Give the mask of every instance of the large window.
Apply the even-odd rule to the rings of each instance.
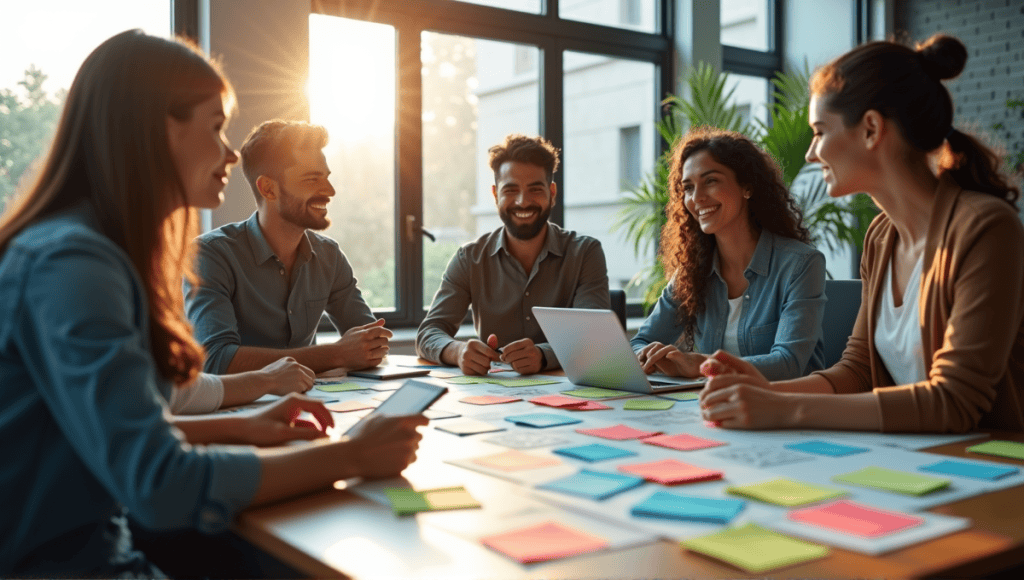
[[[723,69],[730,73],[730,89],[734,89],[733,101],[744,114],[747,121],[759,120],[767,123],[771,91],[770,80],[776,72],[782,70],[782,45],[779,9],[780,0],[720,0],[720,35],[723,52]]]

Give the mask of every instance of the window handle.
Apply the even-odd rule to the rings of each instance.
[[[405,219],[405,232],[407,241],[411,243],[415,241],[418,233],[427,238],[432,242],[436,242],[436,238],[434,234],[416,225],[416,217],[413,215],[407,215]]]

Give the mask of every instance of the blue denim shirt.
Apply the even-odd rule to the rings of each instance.
[[[822,318],[826,299],[824,294],[825,262],[823,254],[809,245],[763,230],[749,264],[744,273],[749,285],[743,295],[738,332],[738,339],[741,356],[756,367],[768,380],[783,380],[802,376],[824,367],[824,348],[822,336]],[[697,317],[694,340],[697,353],[709,354],[722,348],[729,308],[727,286],[719,271],[717,249],[708,281],[706,309]],[[685,327],[678,323],[678,302],[673,299],[673,286],[669,284],[653,310],[631,342],[634,352],[653,342],[673,345],[681,336]]]
[[[126,253],[98,231],[94,213],[84,204],[32,225],[15,237],[0,256],[0,498],[0,576],[13,574],[81,576],[103,570],[117,552],[116,539],[103,535],[120,503],[142,524],[155,529],[196,528],[207,531],[222,531],[254,497],[262,473],[257,455],[249,448],[216,446],[192,447],[184,443],[181,433],[168,422],[167,398],[172,386],[158,375],[149,347],[147,297],[143,286]]]

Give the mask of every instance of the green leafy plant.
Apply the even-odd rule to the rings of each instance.
[[[814,134],[808,124],[809,96],[807,70],[776,74],[772,80],[774,99],[769,106],[767,123],[757,119],[752,123],[747,122],[731,98],[736,88],[728,89],[729,73],[719,73],[703,62],[686,75],[684,81],[690,97],[669,96],[663,103],[667,112],[656,126],[669,149],[693,126],[713,126],[743,133],[759,144],[775,158],[782,168],[785,182],[793,194],[804,215],[804,222],[815,243],[824,245],[832,251],[851,247],[860,253],[866,228],[878,210],[868,196],[861,194],[838,200],[830,198],[816,165],[806,164],[804,157]],[[657,161],[654,170],[626,195],[614,228],[623,231],[638,256],[647,256],[657,249],[658,240],[666,221],[665,208],[669,200],[668,179],[670,150]],[[639,289],[646,309],[652,307],[668,281],[659,259],[637,274],[630,283],[630,288]]]

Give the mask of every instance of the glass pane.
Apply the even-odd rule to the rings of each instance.
[[[606,257],[611,288],[625,288],[634,275],[655,263],[653,253],[636,257],[632,244],[621,231],[611,230],[621,208],[623,195],[637,185],[641,177],[652,172],[657,154],[654,120],[656,109],[655,82],[657,68],[652,64],[589,54],[566,52],[564,60],[564,187],[561,197],[564,205],[566,229],[594,237],[601,241]],[[631,290],[628,299],[639,300],[639,292]]]
[[[762,77],[748,76],[730,73],[729,78],[728,90],[734,89],[731,102],[737,106],[747,123],[754,123],[755,119],[767,124],[768,116],[768,101],[770,81]]]
[[[659,31],[658,8],[662,0],[561,0],[559,7],[559,14],[561,18],[652,33]]]
[[[537,14],[541,9],[541,0],[456,0],[462,2],[495,7]]]
[[[351,263],[364,298],[373,309],[392,309],[395,305],[396,276],[394,223],[395,175],[394,147],[396,72],[396,39],[394,27],[324,15],[310,15],[310,55],[309,92],[311,122],[327,127],[330,137],[325,153],[331,172],[330,180],[337,192],[329,207],[332,224],[325,233],[337,241]],[[361,58],[338,58],[347,54],[359,54]]]
[[[769,41],[769,0],[720,0],[721,44],[762,51],[768,51],[771,47]]]
[[[95,4],[72,0],[52,0],[45,2],[5,2],[0,23],[0,101],[0,209],[48,145],[60,114],[64,94],[85,57],[102,42],[114,34],[133,28],[141,28],[149,34],[168,36],[171,31],[169,1],[106,0],[101,11]]]
[[[429,307],[448,262],[459,246],[501,226],[492,194],[493,174],[487,164],[489,148],[513,132],[536,136],[539,125],[539,103],[538,76],[540,53],[535,47],[434,33],[424,32],[421,39],[423,93],[423,227],[436,236],[436,241],[423,240],[424,307]]]

